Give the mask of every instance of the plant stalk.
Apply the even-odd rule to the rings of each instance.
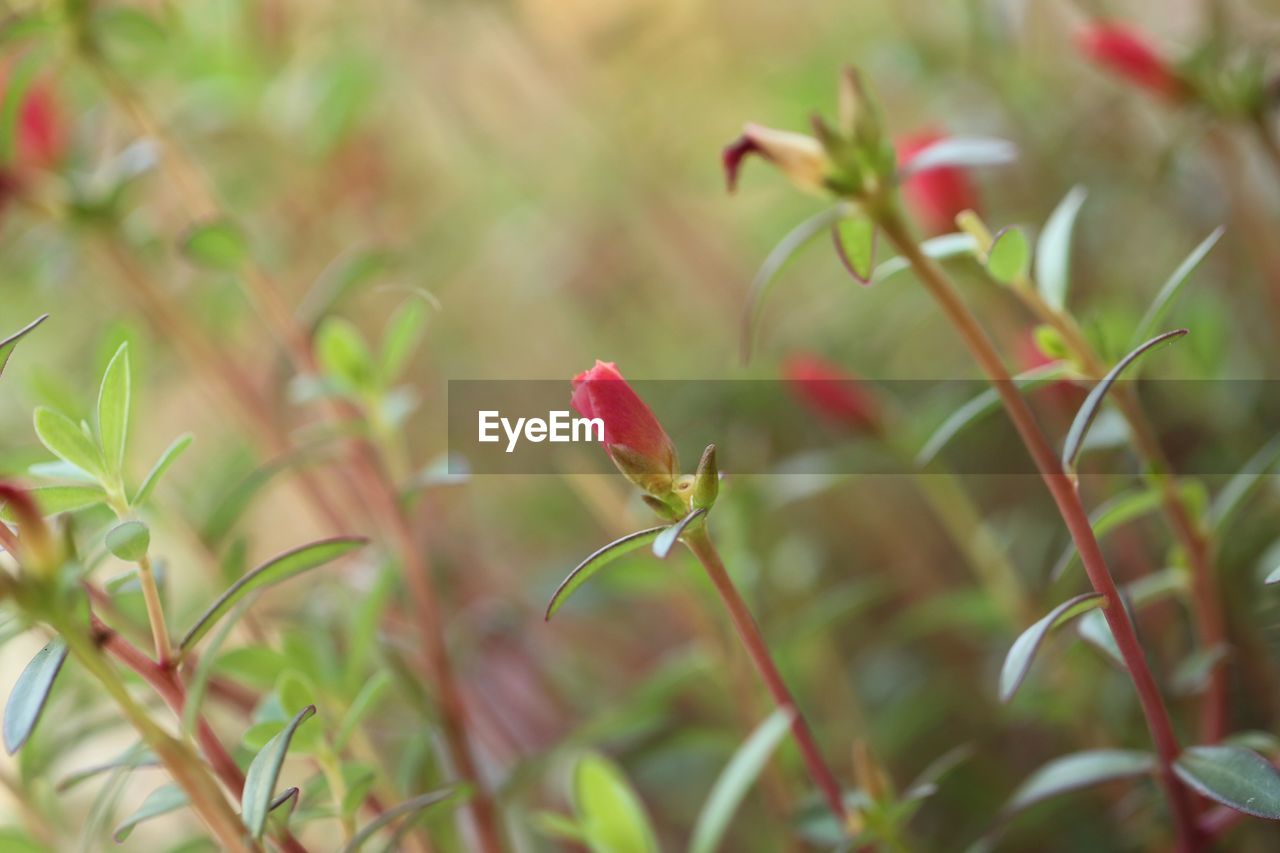
[[[172,648],[162,604],[149,555],[144,555],[138,563],[139,577],[156,651],[156,657],[160,666],[167,666],[172,660]]]
[[[753,616],[729,576],[714,545],[704,526],[685,534],[684,541],[703,566],[726,607],[739,637],[776,704],[792,713],[791,730],[809,774],[822,793],[829,807],[845,828],[849,826],[849,814],[844,803],[840,785],[823,758],[811,730],[781,675]]]
[[[939,266],[923,254],[895,207],[882,206],[875,215],[887,238],[905,258],[950,321],[996,391],[1070,532],[1093,588],[1105,598],[1103,612],[1133,683],[1157,753],[1159,775],[1173,820],[1179,851],[1194,851],[1200,848],[1191,798],[1172,770],[1180,750],[1167,710],[1116,585],[1103,556],[1074,483],[1051,448],[1025,399],[1021,396],[989,337]]]

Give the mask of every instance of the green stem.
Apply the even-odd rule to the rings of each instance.
[[[1065,471],[1042,432],[1027,401],[1021,396],[989,337],[939,266],[922,252],[895,208],[877,210],[877,219],[887,238],[902,254],[943,311],[991,383],[1034,462],[1075,543],[1093,588],[1105,598],[1103,612],[1136,690],[1157,753],[1159,777],[1164,788],[1175,827],[1178,851],[1192,851],[1200,848],[1191,798],[1172,770],[1180,750],[1164,701],[1159,691],[1117,587],[1104,558],[1071,476]]]
[[[810,775],[821,791],[829,807],[843,825],[848,826],[848,816],[840,786],[824,760],[810,729],[780,673],[749,609],[734,585],[706,529],[704,525],[685,535],[684,541],[702,564],[727,609],[739,637],[777,706],[787,709],[792,713],[792,733]]]

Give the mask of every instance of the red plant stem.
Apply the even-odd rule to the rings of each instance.
[[[91,627],[99,645],[122,664],[142,677],[161,697],[180,718],[183,714],[186,701],[186,690],[172,666],[163,666],[150,658],[95,616],[91,616]],[[239,799],[243,792],[245,777],[206,720],[200,715],[196,721],[196,738],[198,745],[221,782]],[[307,853],[307,849],[287,829],[280,840],[281,848],[290,853]]]
[[[1167,797],[1180,851],[1199,850],[1201,840],[1196,827],[1192,800],[1172,769],[1180,750],[1168,712],[1115,583],[1095,537],[1073,481],[1049,445],[1025,399],[1019,393],[989,337],[936,263],[923,254],[895,208],[878,211],[878,221],[888,238],[903,255],[949,319],[991,383],[1032,458],[1073,539],[1093,588],[1105,598],[1103,612],[1134,685],[1158,755],[1159,776]]]
[[[824,760],[812,733],[779,671],[755,620],[728,574],[719,555],[706,530],[702,528],[685,536],[684,541],[702,564],[728,610],[738,636],[776,704],[792,713],[791,731],[810,775],[822,792],[830,808],[844,827],[848,822],[848,813],[844,803],[840,785]]]

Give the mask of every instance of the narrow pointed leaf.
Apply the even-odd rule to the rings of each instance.
[[[67,485],[40,487],[30,490],[29,494],[36,502],[42,515],[51,516],[66,512],[71,512],[104,502],[106,498],[104,490],[96,486]],[[13,520],[12,512],[6,506],[0,513],[0,519]]]
[[[1156,758],[1149,753],[1125,750],[1093,750],[1072,754],[1054,759],[1033,773],[1014,794],[1004,808],[1005,814],[1011,814],[1043,800],[1068,792],[1118,779],[1152,774],[1156,767]]]
[[[987,256],[986,267],[990,275],[997,281],[1004,284],[1009,284],[1025,278],[1029,272],[1030,258],[1030,243],[1021,229],[1014,227],[1002,229],[996,234]]]
[[[968,136],[954,136],[945,138],[931,144],[912,157],[905,167],[900,170],[900,177],[905,179],[917,173],[940,167],[957,167],[966,168],[1006,164],[1017,159],[1017,147],[1009,141],[990,137]]]
[[[412,817],[431,807],[453,799],[459,793],[465,789],[451,788],[432,792],[418,796],[385,810],[374,820],[357,831],[342,849],[342,853],[357,853],[376,833],[400,820]]]
[[[49,314],[44,314],[17,332],[0,342],[0,375],[2,375],[7,363],[19,341],[36,328],[48,318]]]
[[[6,751],[11,755],[15,754],[29,738],[45,708],[53,685],[67,657],[68,648],[60,638],[55,638],[42,648],[23,670],[16,682],[5,706],[3,724],[3,738]]]
[[[54,455],[97,479],[103,479],[104,468],[100,451],[80,427],[64,415],[48,408],[40,407],[35,410],[34,417],[35,430],[40,441]]]
[[[1050,215],[1037,242],[1035,261],[1035,274],[1038,289],[1046,302],[1057,310],[1064,310],[1070,282],[1070,257],[1072,237],[1076,219],[1088,193],[1083,187],[1075,186],[1064,198]]]
[[[131,375],[128,353],[128,343],[123,343],[107,366],[100,388],[97,407],[99,437],[108,472],[117,476],[122,469],[127,438],[131,392]]]
[[[1188,333],[1186,329],[1177,329],[1154,337],[1133,350],[1111,369],[1101,381],[1091,390],[1072,423],[1066,438],[1062,455],[1062,466],[1069,470],[1073,469],[1090,427],[1095,419],[1108,392],[1124,371],[1140,357],[1163,344],[1181,337]]]
[[[660,559],[665,559],[688,527],[707,513],[707,508],[700,508],[692,511],[678,522],[667,527],[653,542],[653,553]]]
[[[57,793],[64,793],[74,788],[83,782],[107,772],[118,770],[127,771],[141,767],[150,767],[159,766],[159,759],[142,743],[137,743],[112,760],[73,772],[59,781],[56,787]]]
[[[621,538],[604,546],[589,556],[570,572],[553,594],[546,611],[544,619],[550,620],[570,596],[584,583],[610,563],[651,543],[666,529],[666,524],[639,531]]]
[[[185,434],[174,440],[152,467],[131,501],[134,506],[144,503],[154,491],[159,481],[169,468],[193,442],[194,438],[191,434]]]
[[[1053,629],[1086,612],[1102,605],[1104,597],[1097,593],[1085,593],[1061,603],[1042,618],[1025,630],[1015,641],[1008,652],[1002,668],[999,694],[1002,702],[1009,702],[1026,676],[1042,643]]]
[[[187,795],[177,784],[169,783],[155,790],[147,797],[135,812],[116,827],[113,837],[117,844],[123,843],[137,826],[146,821],[173,812],[188,805]]]
[[[1128,523],[1158,511],[1163,505],[1163,494],[1159,489],[1144,487],[1122,493],[1106,501],[1090,514],[1090,524],[1096,539],[1101,540],[1117,529]],[[1078,552],[1074,544],[1069,542],[1052,569],[1050,577],[1056,581],[1078,561]],[[1184,502],[1203,493],[1203,487],[1197,481],[1187,481],[1179,486],[1179,495]]]
[[[744,363],[750,361],[758,315],[766,293],[778,274],[799,250],[848,213],[846,206],[837,205],[802,222],[784,237],[767,256],[752,281],[743,314],[741,335],[742,359]]]
[[[973,256],[977,254],[977,244],[973,237],[966,233],[952,233],[926,239],[920,245],[921,252],[933,260],[941,260],[966,255]],[[896,256],[885,261],[876,267],[872,276],[871,284],[877,284],[892,276],[910,269],[910,264],[903,256]]]
[[[1233,476],[1212,501],[1208,514],[1209,526],[1219,533],[1231,518],[1262,481],[1263,477],[1280,461],[1280,436],[1276,436],[1251,457],[1237,474]]]
[[[278,583],[342,557],[365,545],[368,540],[358,537],[342,537],[315,542],[287,552],[244,575],[223,593],[201,616],[185,635],[180,645],[183,652],[188,651],[224,616],[249,593]]]
[[[1184,284],[1223,235],[1225,228],[1220,226],[1194,248],[1164,283],[1135,330],[1131,345],[1135,345],[1150,337]]]
[[[1000,398],[995,389],[988,388],[958,408],[932,433],[916,456],[916,464],[921,467],[928,466],[954,438],[978,420],[1001,407]],[[1058,362],[1031,369],[1012,378],[1018,390],[1033,390],[1060,379],[1069,372],[1068,365]]]
[[[298,712],[282,731],[270,740],[253,759],[246,774],[242,800],[242,814],[244,822],[253,838],[260,839],[264,831],[267,817],[275,796],[275,787],[292,739],[299,726],[316,713],[315,706],[309,705]]]
[[[1195,746],[1185,749],[1174,764],[1174,770],[1182,781],[1201,794],[1237,811],[1268,820],[1280,820],[1280,772],[1259,754],[1242,746]]]
[[[578,762],[573,773],[572,800],[580,822],[589,840],[589,845],[593,850],[626,851],[630,853],[657,853],[658,847],[655,834],[643,804],[620,768],[603,756],[595,753],[587,753]]]
[[[1280,567],[1275,568],[1265,577],[1264,582],[1265,585],[1272,585],[1280,583]]]
[[[378,705],[382,697],[392,685],[393,679],[385,672],[379,672],[371,676],[352,701],[338,728],[333,744],[334,750],[341,751],[351,736],[362,722]]]
[[[873,273],[876,242],[876,229],[874,223],[865,216],[843,218],[834,223],[831,230],[837,254],[847,271],[861,284],[869,284]]]
[[[714,853],[719,847],[736,811],[765,766],[770,757],[789,732],[793,716],[789,709],[779,708],[755,729],[734,755],[717,779],[696,821],[689,849],[690,853]]]

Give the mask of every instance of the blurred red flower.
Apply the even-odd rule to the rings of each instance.
[[[594,367],[576,376],[572,381],[572,406],[585,417],[602,419],[604,426],[604,443],[609,454],[621,471],[640,486],[656,494],[667,492],[679,469],[677,454],[673,443],[652,412],[621,375],[614,363],[597,360]]]
[[[876,402],[863,387],[861,381],[835,364],[810,354],[798,354],[787,359],[782,366],[782,374],[798,399],[815,412],[828,419],[856,431],[877,431],[880,426],[880,414]]]
[[[980,206],[977,189],[965,171],[955,166],[941,166],[915,173],[902,184],[902,191],[905,201],[924,230],[933,235],[955,231],[955,216],[966,209],[978,210]],[[896,146],[900,168],[907,167],[916,154],[947,136],[934,128],[899,139]]]
[[[25,93],[18,109],[12,155],[9,161],[0,165],[0,205],[19,191],[31,172],[55,168],[62,157],[65,146],[64,128],[52,86],[46,81],[37,81]],[[0,89],[7,88],[9,82],[0,74]]]
[[[1178,98],[1186,94],[1186,82],[1156,51],[1140,32],[1120,24],[1096,22],[1081,30],[1077,37],[1077,44],[1082,53],[1097,64],[1138,85],[1166,97]]]

